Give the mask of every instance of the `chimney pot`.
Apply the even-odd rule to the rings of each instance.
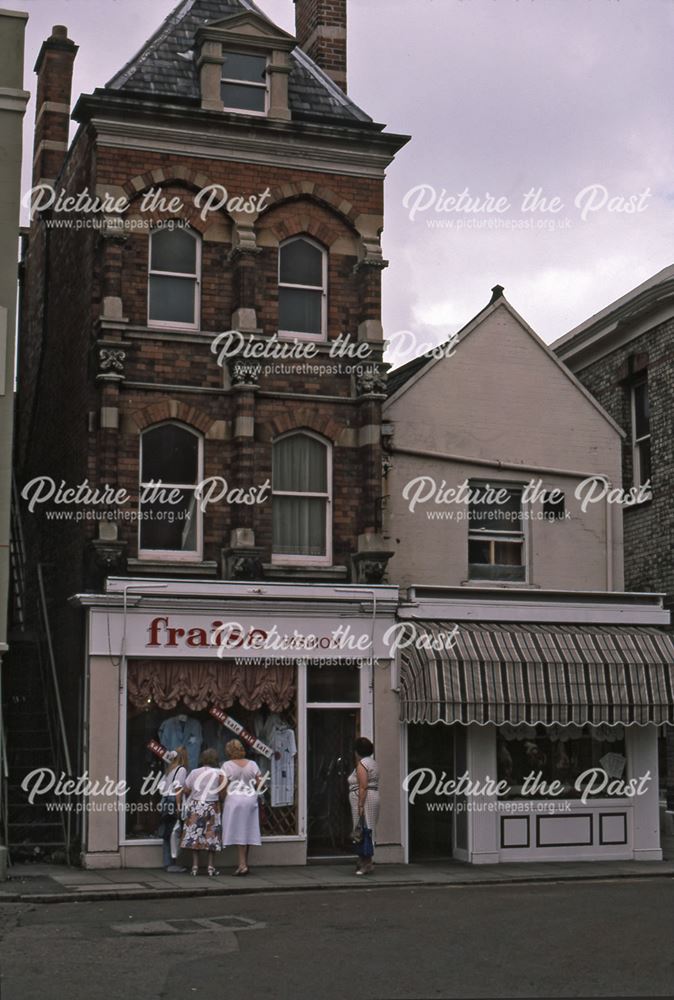
[[[43,43],[35,65],[35,71],[37,75],[36,120],[34,143],[33,187],[42,182],[53,182],[59,174],[67,153],[69,132],[73,65],[78,48],[68,36],[67,26],[54,25],[50,36]]]

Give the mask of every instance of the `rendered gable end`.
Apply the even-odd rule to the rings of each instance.
[[[621,432],[618,428],[503,299],[463,332],[452,356],[429,364],[387,403],[386,416],[395,422],[395,444],[507,463],[603,472],[614,482],[619,481]]]
[[[393,424],[386,483],[385,538],[394,554],[390,564],[390,577],[401,585],[468,586],[475,584],[469,565],[468,504],[446,500],[448,490],[456,490],[463,482],[525,487],[534,483],[538,497],[527,504],[523,523],[525,576],[521,582],[492,584],[499,587],[571,590],[621,590],[623,585],[622,540],[622,508],[602,499],[581,510],[582,481],[593,476],[606,476],[612,487],[620,487],[621,433],[613,422],[508,304],[502,299],[485,310],[462,331],[453,354],[411,373],[384,406],[384,420]],[[544,519],[541,491],[561,491],[566,509],[560,520]]]

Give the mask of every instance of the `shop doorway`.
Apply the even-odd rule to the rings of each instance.
[[[359,735],[361,699],[361,671],[353,665],[321,665],[317,663],[307,666],[307,823],[308,855],[312,858],[353,856],[354,850],[350,836],[353,826],[348,795],[348,777],[355,767],[353,747],[355,738]]]
[[[408,802],[409,862],[418,862],[447,859],[452,856],[452,817],[451,806],[453,798],[433,793],[417,795],[413,803]],[[409,724],[407,728],[408,758],[407,774],[421,768],[429,769],[441,780],[444,771],[444,782],[454,777],[453,729],[446,725]]]
[[[359,710],[332,707],[308,710],[307,754],[308,828],[308,854],[312,857],[337,857],[355,854],[350,837],[353,825],[348,795],[348,777],[354,767],[353,744],[358,732]]]

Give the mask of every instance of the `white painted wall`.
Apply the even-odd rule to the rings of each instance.
[[[622,513],[618,505],[593,504],[584,515],[573,492],[585,477],[601,473],[615,486],[621,485],[621,436],[514,311],[502,299],[460,340],[452,357],[440,360],[385,405],[384,419],[394,423],[392,466],[386,481],[385,530],[387,543],[395,553],[389,565],[389,580],[404,587],[414,584],[457,586],[468,582],[468,521],[428,520],[428,509],[466,511],[464,505],[420,505],[412,514],[402,494],[406,483],[419,476],[431,476],[437,483],[455,487],[465,479],[479,479],[494,483],[523,483],[542,478],[544,489],[563,489],[571,519],[563,521],[531,520],[526,523],[530,586],[543,589],[588,590],[621,590],[623,586],[622,545]],[[560,471],[540,473],[540,468]],[[412,456],[401,449],[419,452]],[[516,469],[499,467],[502,462]],[[532,511],[541,511],[540,501]]]
[[[569,800],[569,811],[565,810],[565,800],[559,800],[555,811],[551,813],[543,808],[542,800],[527,800],[528,812],[511,808],[519,800],[499,801],[482,796],[467,800],[480,804],[492,803],[497,808],[469,813],[469,861],[475,863],[558,861],[629,860],[662,860],[659,833],[657,781],[657,741],[656,726],[626,728],[627,778],[640,777],[650,771],[654,778],[643,796],[616,798],[591,798],[585,803],[577,799]],[[468,726],[468,769],[472,781],[482,781],[496,776],[496,726]],[[502,846],[501,831],[502,816],[504,821],[507,847]],[[624,839],[617,834],[625,829],[627,843],[609,842]]]

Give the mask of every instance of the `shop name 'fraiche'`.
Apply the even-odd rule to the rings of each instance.
[[[176,648],[183,643],[190,648],[216,648],[221,658],[232,650],[246,650],[282,652],[292,650],[336,650],[363,653],[372,650],[372,636],[367,633],[355,634],[349,624],[340,625],[328,634],[301,633],[296,628],[292,634],[279,631],[275,624],[264,627],[248,627],[236,621],[213,620],[208,628],[197,626],[190,627],[174,626],[168,615],[155,617],[148,626],[147,648]],[[455,646],[460,630],[457,624],[449,632],[440,632],[434,636],[417,630],[413,622],[398,622],[388,628],[382,636],[382,645],[392,657],[399,650],[411,647],[436,651],[449,650]]]

